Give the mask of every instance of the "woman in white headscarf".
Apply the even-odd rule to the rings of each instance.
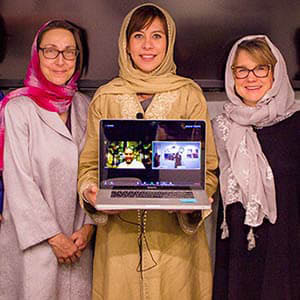
[[[94,265],[93,294],[94,299],[158,299],[169,300],[173,299],[196,300],[211,299],[212,287],[212,279],[210,267],[210,259],[203,221],[210,212],[206,210],[190,214],[161,211],[132,210],[114,214],[103,212],[92,213],[91,215],[99,225],[97,231]],[[119,39],[119,60],[120,72],[118,77],[97,91],[91,103],[89,110],[87,141],[80,159],[79,186],[80,196],[94,205],[98,179],[98,120],[104,118],[135,119],[137,114],[143,114],[145,119],[205,119],[207,123],[207,137],[206,190],[209,196],[216,191],[217,179],[213,172],[217,167],[217,160],[210,122],[204,97],[198,85],[190,79],[176,75],[176,68],[173,59],[175,36],[175,24],[169,13],[153,4],[143,4],[130,12],[124,19]],[[88,203],[82,201],[86,209]]]
[[[226,91],[229,101],[224,106],[224,112],[215,118],[213,125],[220,164],[220,181],[223,209],[219,215],[220,231],[217,237],[217,245],[216,266],[214,282],[214,299],[250,299],[300,299],[300,187],[299,183],[300,179],[300,105],[295,102],[295,95],[288,78],[285,61],[279,51],[266,36],[247,36],[236,42],[229,55],[226,68]]]

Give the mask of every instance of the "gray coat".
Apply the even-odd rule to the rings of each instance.
[[[92,251],[91,246],[84,250],[79,262],[71,266],[59,265],[53,252],[47,241],[51,237],[61,232],[69,236],[75,231],[81,228],[84,223],[94,223],[81,209],[77,200],[77,173],[79,153],[83,147],[89,98],[77,92],[74,97],[71,109],[71,134],[57,113],[47,111],[35,104],[30,98],[22,96],[9,101],[5,110],[5,117],[6,125],[4,155],[4,171],[5,193],[3,220],[0,229],[0,300],[15,300],[78,299],[82,300],[90,299],[90,295],[92,279]]]

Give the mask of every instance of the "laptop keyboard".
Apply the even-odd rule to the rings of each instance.
[[[111,197],[114,198],[194,198],[193,192],[189,191],[139,191],[112,191],[111,193]]]

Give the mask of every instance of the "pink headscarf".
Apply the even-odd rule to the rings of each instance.
[[[40,63],[37,45],[37,40],[39,35],[52,21],[48,21],[39,29],[34,39],[31,51],[31,59],[29,64],[24,82],[25,87],[16,90],[11,92],[2,100],[0,108],[0,170],[3,170],[3,159],[4,137],[5,126],[4,111],[7,102],[13,98],[21,96],[28,96],[38,105],[44,109],[53,112],[62,113],[68,110],[72,102],[73,97],[77,89],[77,81],[80,75],[80,71],[76,71],[66,85],[60,86],[54,84],[47,80],[41,71],[40,67]]]

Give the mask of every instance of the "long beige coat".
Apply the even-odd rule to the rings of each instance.
[[[88,102],[88,98],[78,92],[74,97],[71,109],[71,134],[57,113],[47,111],[39,107],[29,97],[20,97],[13,99],[7,104],[5,113],[6,127],[5,141],[4,168],[5,195],[3,215],[4,219],[0,229],[0,300],[7,300],[74,300],[78,299],[83,300],[90,299],[90,294],[92,278],[92,252],[90,246],[85,250],[79,262],[72,266],[58,265],[56,258],[49,245],[47,239],[61,232],[69,236],[84,224],[93,222],[82,210],[78,205],[76,185],[79,152],[84,142]]]
[[[201,221],[198,216],[192,220],[182,214],[171,213],[164,211],[148,211],[143,215],[141,211],[126,211],[118,215],[110,216],[100,213],[92,215],[99,224],[97,231],[94,265],[93,300],[149,300],[174,300],[178,299],[187,300],[211,300],[212,286],[212,276],[209,253],[203,221],[210,211],[203,211]],[[177,90],[155,95],[152,100],[144,115],[145,119],[205,119],[207,123],[207,179],[206,190],[210,196],[216,191],[217,179],[213,172],[217,167],[217,159],[211,127],[205,100],[202,94],[192,86],[188,85]],[[79,187],[81,192],[91,183],[97,183],[97,162],[98,120],[102,118],[112,118],[135,119],[137,112],[144,112],[135,94],[124,94],[122,95],[105,95],[94,98],[89,110],[87,143],[81,155],[80,166]],[[141,237],[141,223],[145,229],[145,234]],[[136,271],[141,267],[143,272]]]

